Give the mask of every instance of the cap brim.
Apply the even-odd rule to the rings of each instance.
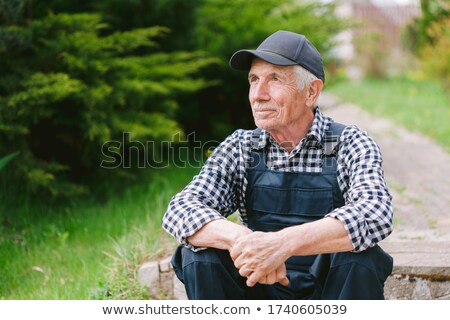
[[[233,54],[231,58],[229,63],[230,67],[236,70],[243,71],[249,71],[251,67],[252,62],[255,57],[257,57],[271,64],[283,66],[296,65],[297,63],[293,61],[275,53],[266,51],[256,50],[240,50]]]

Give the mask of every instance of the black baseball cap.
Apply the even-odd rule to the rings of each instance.
[[[325,83],[325,78],[322,59],[320,54],[307,38],[303,35],[287,31],[280,30],[271,35],[262,42],[256,50],[240,50],[234,53],[229,62],[231,68],[241,71],[246,71],[250,70],[251,64],[254,57],[257,57],[271,64],[282,66],[299,65],[309,71]]]

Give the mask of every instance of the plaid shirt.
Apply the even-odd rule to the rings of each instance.
[[[193,250],[201,250],[188,243],[187,238],[195,233],[208,222],[218,219],[223,219],[238,210],[240,221],[246,226],[247,218],[245,206],[245,195],[247,186],[246,171],[249,163],[253,130],[237,130],[218,146],[207,160],[200,173],[179,193],[173,197],[163,219],[163,228],[181,243]],[[330,212],[325,216],[337,218],[342,222],[352,242],[355,252],[360,252],[376,244],[391,233],[393,211],[390,194],[383,177],[381,152],[373,139],[355,126],[347,126],[342,133],[337,152],[337,180],[345,201],[345,205]],[[266,165],[269,170],[296,172],[321,172],[322,138],[332,119],[326,117],[316,108],[313,124],[308,133],[290,153],[278,145],[268,132],[262,130],[258,143],[261,148],[268,144]]]

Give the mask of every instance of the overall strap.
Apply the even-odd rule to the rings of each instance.
[[[253,130],[252,134],[251,147],[252,151],[256,150],[260,150],[261,148],[259,145],[260,136],[262,131],[262,129],[261,128],[257,128]]]
[[[323,138],[323,155],[326,156],[335,155],[335,150],[334,150],[339,143],[340,136],[346,126],[342,124],[336,122],[332,122],[327,129]]]
[[[336,122],[332,122],[327,129],[323,137],[322,144],[323,151],[322,152],[322,172],[326,172],[329,173],[336,172],[337,168],[337,163],[336,159],[337,151],[337,146],[339,145],[340,137],[342,133],[346,126],[342,124]]]
[[[260,137],[262,130],[263,129],[257,128],[253,131],[252,136],[251,147],[250,164],[249,168],[254,169],[260,170],[264,170],[266,167],[265,151],[264,153],[265,147],[260,147]]]

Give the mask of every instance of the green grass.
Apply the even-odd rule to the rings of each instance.
[[[446,150],[450,150],[450,99],[449,95],[445,93],[439,83],[431,81],[395,78],[383,80],[367,79],[353,82],[349,81],[337,83],[328,90],[346,101],[354,103],[374,114],[378,116],[390,119],[411,131],[418,131],[428,136],[436,141],[443,146]]]
[[[96,299],[115,298],[126,299],[143,297],[138,289],[133,289],[136,271],[140,264],[153,256],[171,254],[163,250],[172,244],[164,234],[160,226],[161,218],[172,195],[183,187],[199,169],[190,169],[175,169],[153,170],[149,183],[141,183],[129,188],[121,196],[112,197],[102,203],[91,198],[82,199],[57,209],[53,206],[24,204],[13,212],[5,212],[5,206],[0,202],[0,287],[0,299]]]

